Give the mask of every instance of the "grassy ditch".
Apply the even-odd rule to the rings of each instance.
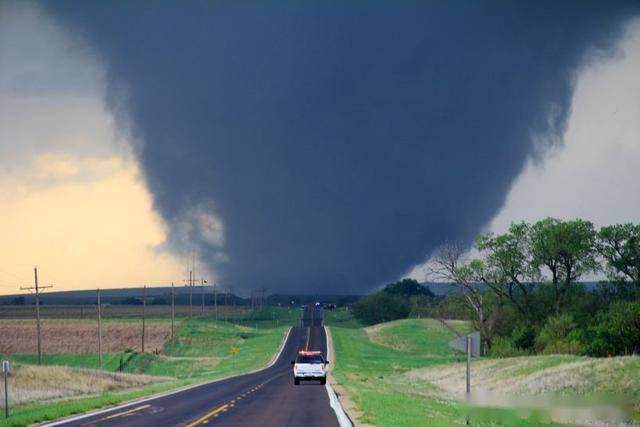
[[[162,354],[157,355],[152,353],[136,354],[125,366],[125,372],[172,376],[178,378],[189,378],[201,376],[222,376],[249,371],[258,366],[266,365],[271,359],[276,349],[282,341],[283,333],[289,328],[285,326],[274,328],[256,329],[225,322],[218,322],[205,319],[194,319],[183,324],[173,340],[166,342]],[[231,348],[237,348],[237,353],[233,356]]]

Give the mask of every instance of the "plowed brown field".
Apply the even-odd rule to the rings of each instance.
[[[98,333],[97,322],[93,320],[65,319],[46,319],[41,321],[42,327],[42,342],[43,352],[49,354],[77,354],[98,353]],[[0,321],[0,354],[36,353],[37,349],[36,336],[36,324],[34,320],[27,319],[21,320],[4,320]],[[105,353],[119,352],[128,349],[141,350],[141,340],[142,326],[140,321],[109,321],[102,324],[102,348]],[[146,324],[145,349],[149,351],[162,348],[164,341],[170,333],[170,322],[153,321]]]

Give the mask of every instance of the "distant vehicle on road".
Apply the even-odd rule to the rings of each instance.
[[[323,305],[319,302],[316,302],[315,305],[316,307],[320,307]]]
[[[292,361],[293,368],[294,384],[299,385],[300,381],[317,380],[322,384],[326,384],[326,366],[329,362],[324,360],[320,351],[299,351],[298,355],[295,361]]]

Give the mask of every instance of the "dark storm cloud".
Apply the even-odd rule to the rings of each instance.
[[[201,257],[223,275],[223,283],[241,287],[265,286],[273,291],[362,291],[400,276],[446,239],[468,241],[499,211],[511,183],[540,142],[549,144],[561,137],[569,113],[575,75],[589,52],[610,52],[637,2],[568,1],[496,2],[461,1],[451,2],[250,2],[232,1],[144,2],[53,1],[45,4],[53,17],[96,49],[107,70],[109,104],[122,125],[128,125],[137,141],[138,157],[155,200],[155,206],[169,224],[174,245],[185,244],[185,234],[198,243]],[[213,212],[224,224],[224,246],[206,233],[186,227],[199,213]]]

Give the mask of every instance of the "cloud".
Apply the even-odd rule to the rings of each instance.
[[[634,20],[629,25],[615,57],[605,60],[594,59],[578,80],[572,102],[572,110],[563,139],[563,145],[545,155],[542,162],[528,164],[511,189],[504,207],[488,227],[499,232],[504,231],[512,221],[526,220],[533,221],[548,216],[568,219],[578,217],[594,221],[598,225],[627,222],[640,222],[640,192],[637,185],[640,160],[640,65],[640,20]]]
[[[190,237],[202,259],[230,285],[247,288],[262,284],[274,291],[359,292],[396,278],[419,262],[444,240],[470,241],[499,211],[512,184],[530,158],[559,141],[566,129],[575,82],[586,57],[611,55],[627,20],[638,11],[638,2],[583,1],[518,3],[470,2],[348,3],[340,2],[194,2],[187,5],[161,1],[152,8],[131,1],[118,7],[96,2],[59,1],[46,3],[47,11],[72,35],[88,43],[104,65],[108,104],[119,125],[130,129],[138,159],[157,208],[175,237],[184,222],[193,221],[193,209],[211,204],[223,226],[225,262],[219,260],[220,247],[198,232]],[[171,240],[176,251],[184,250],[184,240]]]

